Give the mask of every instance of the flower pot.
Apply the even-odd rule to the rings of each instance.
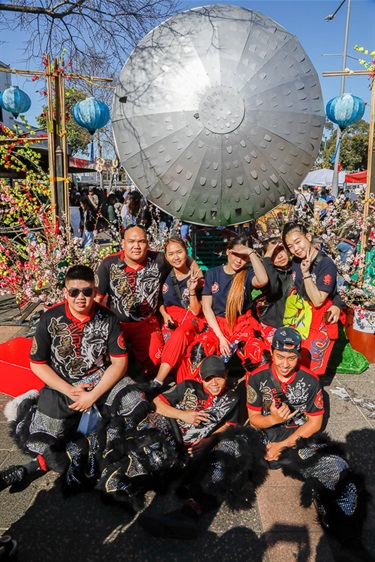
[[[353,349],[361,353],[371,363],[375,363],[375,311],[363,310],[364,309],[354,310],[348,307],[347,311],[346,330],[346,334]]]

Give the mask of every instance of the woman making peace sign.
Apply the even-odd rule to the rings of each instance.
[[[308,367],[317,375],[324,375],[334,343],[338,336],[337,322],[333,322],[328,310],[332,304],[332,299],[336,292],[336,283],[337,269],[332,259],[313,246],[312,237],[303,225],[296,223],[290,223],[285,225],[283,233],[283,243],[292,255],[292,274],[295,287],[294,292],[287,300],[284,321],[284,325],[290,325],[297,328],[303,338],[302,347],[302,364]]]
[[[201,311],[201,292],[203,284],[203,274],[194,261],[191,268],[187,265],[188,254],[186,243],[180,237],[170,237],[165,246],[165,256],[172,269],[165,281],[162,288],[162,303],[159,310],[163,320],[162,332],[165,342],[161,357],[161,363],[155,380],[161,384],[169,373],[174,369],[177,384],[186,378],[191,378],[190,372],[187,368],[185,358],[185,350],[195,337],[196,333],[202,329],[204,325],[203,317],[199,318]]]

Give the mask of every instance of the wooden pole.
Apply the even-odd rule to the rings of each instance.
[[[373,77],[371,87],[371,96],[370,115],[368,149],[367,183],[363,213],[363,226],[360,245],[360,257],[359,280],[363,280],[364,273],[364,269],[361,265],[365,259],[365,255],[368,237],[368,230],[365,226],[367,222],[369,214],[369,202],[371,190],[373,183],[373,169],[374,135],[375,103],[375,86],[374,82],[375,78]],[[366,70],[350,71],[352,70],[346,70],[342,71],[323,72],[323,77],[339,76],[357,76],[364,75],[369,76],[369,72]]]
[[[57,204],[56,181],[55,158],[55,125],[53,111],[52,79],[50,56],[47,54],[46,59],[47,65],[45,74],[46,78],[47,102],[47,124],[48,146],[49,177],[50,181],[51,202],[54,225],[56,225],[56,212]]]
[[[375,91],[374,78],[372,82],[371,94],[370,117],[369,137],[368,146],[367,182],[363,215],[364,226],[366,225],[369,214],[369,206],[373,175],[373,162],[374,156],[373,152],[374,142],[374,129],[375,107]],[[368,238],[369,228],[363,228],[361,239],[361,255],[365,255]]]
[[[62,170],[63,184],[62,188],[63,194],[63,211],[65,219],[66,231],[67,237],[70,238],[70,219],[69,196],[68,160],[67,151],[66,120],[65,93],[65,86],[64,61],[61,62],[59,69],[58,76],[57,76],[59,91],[60,106],[59,121],[59,128],[60,144],[62,152]]]

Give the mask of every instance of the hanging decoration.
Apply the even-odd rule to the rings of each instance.
[[[326,110],[327,117],[334,123],[337,124],[342,131],[349,126],[359,121],[363,117],[365,109],[365,104],[362,99],[349,93],[347,93],[332,99],[327,103]]]
[[[3,109],[11,113],[17,119],[18,115],[26,112],[30,109],[31,105],[31,100],[29,96],[17,86],[11,86],[5,90],[1,93],[0,104]]]
[[[96,161],[96,171],[100,173],[104,170],[103,169],[105,161],[103,158],[99,157],[98,157]]]
[[[108,123],[110,116],[110,111],[107,105],[103,102],[93,97],[89,97],[82,101],[75,104],[72,108],[72,115],[77,124],[85,128],[93,135],[97,129],[104,127]]]

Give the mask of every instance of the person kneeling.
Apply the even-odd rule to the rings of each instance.
[[[318,376],[304,367],[300,366],[301,336],[294,328],[282,327],[275,331],[272,341],[272,362],[259,368],[247,376],[247,403],[249,420],[252,427],[258,430],[261,438],[266,447],[265,458],[271,468],[282,468],[284,474],[304,482],[302,489],[301,504],[307,507],[314,503],[317,507],[319,519],[325,529],[339,540],[345,552],[346,560],[373,560],[361,544],[361,537],[368,493],[364,490],[362,478],[351,469],[343,456],[343,447],[331,441],[326,434],[321,432],[323,420],[324,406],[323,394]]]
[[[185,380],[154,399],[157,414],[169,419],[176,428],[176,432],[180,435],[181,444],[190,458],[177,491],[178,495],[186,500],[182,508],[166,514],[154,514],[147,511],[139,516],[138,522],[146,532],[155,536],[188,539],[195,538],[198,533],[198,519],[203,513],[218,507],[225,500],[231,508],[250,508],[255,498],[255,490],[265,479],[267,468],[262,459],[264,448],[251,428],[237,428],[239,397],[236,392],[227,388],[227,370],[222,358],[213,355],[203,359],[200,368],[201,382],[194,380]]]

